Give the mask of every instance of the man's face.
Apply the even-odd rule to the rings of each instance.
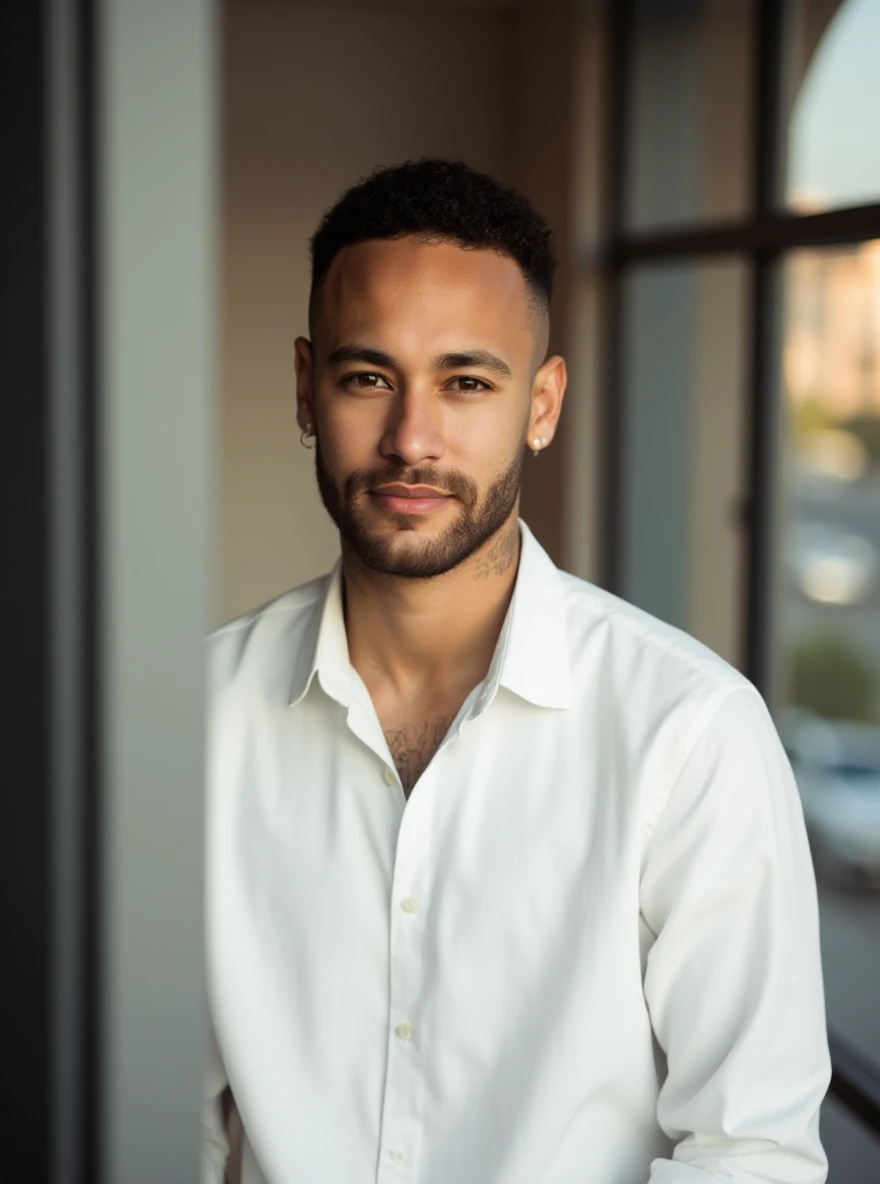
[[[410,578],[432,578],[456,567],[517,516],[526,433],[535,418],[535,373],[546,344],[544,320],[532,305],[523,275],[514,261],[493,251],[464,249],[447,243],[429,245],[407,238],[372,241],[345,248],[335,259],[322,287],[312,344],[297,340],[300,419],[312,422],[316,435],[316,470],[320,494],[346,545],[372,570]]]

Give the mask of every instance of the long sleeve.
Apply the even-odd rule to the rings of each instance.
[[[711,1178],[766,1184],[823,1184],[828,1166],[818,1135],[819,1108],[830,1079],[819,944],[816,890],[800,802],[788,761],[762,700],[750,687],[728,692],[684,761],[664,801],[657,803],[656,820],[643,861],[640,897],[642,915],[655,937],[647,959],[644,988],[653,1027],[669,1068],[656,1107],[659,1123],[676,1145],[672,1158],[653,1161],[649,1184],[701,1184]]]
[[[202,1132],[202,1163],[201,1174],[202,1184],[224,1184],[229,1147],[224,1126],[221,1102],[222,1095],[227,1083],[226,1075],[212,1029],[209,1035],[208,1053],[204,1077]]]

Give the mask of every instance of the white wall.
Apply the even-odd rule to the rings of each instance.
[[[148,4],[102,0],[96,13],[100,44],[97,199],[101,215],[97,231],[100,465],[96,542],[100,549],[99,638],[83,633],[75,661],[100,661],[97,702],[100,772],[84,801],[98,814],[101,912],[97,998],[87,1002],[97,1009],[101,1119],[96,1177],[129,1184],[197,1180],[206,1028],[203,935],[204,636],[209,625],[215,268],[216,14],[211,0]],[[92,859],[80,816],[71,820],[83,859]],[[92,726],[83,715],[81,741],[88,746]]]

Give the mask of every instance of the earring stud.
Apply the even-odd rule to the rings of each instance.
[[[535,438],[532,446],[533,456],[537,457],[539,455],[539,451],[546,445],[547,439],[543,437]]]
[[[311,422],[307,422],[305,428],[301,433],[300,441],[302,446],[310,451],[313,446],[308,444],[306,440],[310,439],[314,435]]]

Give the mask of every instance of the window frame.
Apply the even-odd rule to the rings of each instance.
[[[742,590],[743,671],[766,696],[769,686],[772,636],[769,594],[773,544],[772,522],[778,381],[777,275],[780,261],[799,248],[853,244],[880,237],[880,202],[804,215],[779,209],[776,188],[782,150],[781,101],[786,0],[752,0],[750,148],[752,176],[748,210],[741,220],[694,221],[665,230],[628,230],[624,223],[629,80],[636,0],[605,0],[608,69],[605,90],[605,189],[603,197],[603,244],[598,258],[583,259],[584,268],[598,266],[601,278],[601,437],[605,443],[605,462],[601,478],[600,568],[603,585],[616,592],[621,592],[621,563],[623,407],[623,281],[633,266],[661,260],[683,262],[722,257],[741,259],[750,272],[746,322],[750,354],[747,365],[746,498],[739,519],[745,542],[745,568]],[[829,1028],[832,1069],[830,1092],[867,1126],[880,1134],[880,1069]]]

